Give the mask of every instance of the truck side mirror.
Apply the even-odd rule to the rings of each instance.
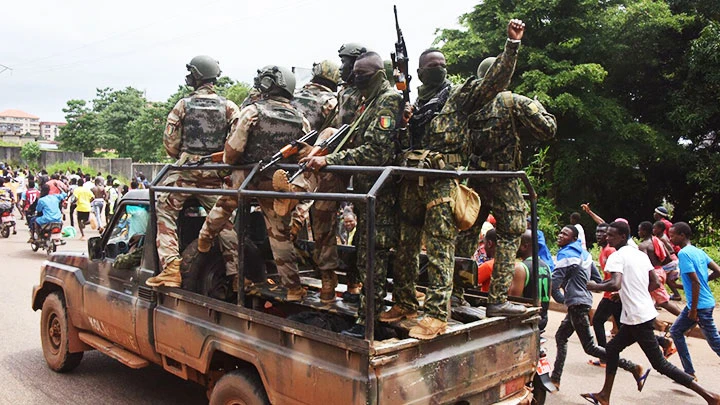
[[[98,260],[103,258],[102,239],[101,237],[93,237],[88,240],[88,255],[91,260]]]

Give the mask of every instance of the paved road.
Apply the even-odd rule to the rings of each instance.
[[[39,335],[40,314],[30,309],[31,287],[38,282],[39,268],[46,256],[43,252],[32,252],[26,242],[29,233],[20,225],[19,232],[8,239],[0,239],[0,271],[3,281],[0,285],[0,398],[0,404],[167,404],[202,404],[207,402],[203,388],[193,383],[182,380],[154,366],[139,370],[133,370],[96,352],[87,352],[79,368],[68,374],[57,374],[47,368],[43,358]],[[628,373],[622,372],[618,376],[613,401],[618,404],[647,403],[702,404],[702,400],[683,387],[672,383],[669,379],[653,372],[644,391],[638,394],[635,385]],[[588,356],[583,353],[578,341],[573,337],[570,342],[568,359],[562,383],[562,391],[549,397],[548,404],[585,403],[578,395],[582,392],[599,390],[603,380],[603,370],[587,365]],[[717,376],[720,371],[720,360],[702,340],[691,339],[690,346],[701,382],[710,385],[713,380],[720,391]],[[637,346],[627,350],[628,358],[648,364]],[[59,250],[86,250],[85,241],[73,240]],[[554,331],[565,314],[551,312],[548,330]],[[555,345],[552,333],[548,333],[550,357],[554,359]],[[674,364],[679,364],[679,359],[675,356],[671,359]]]

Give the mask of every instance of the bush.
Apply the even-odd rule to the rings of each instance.
[[[64,162],[58,162],[48,166],[44,169],[49,173],[54,173],[58,171],[62,173],[70,172],[81,168],[83,173],[88,173],[93,175],[98,171],[88,166],[84,166],[74,161],[66,161]]]
[[[33,168],[37,168],[42,153],[39,146],[38,142],[29,142],[22,146],[21,151],[21,157],[24,162],[29,166]]]

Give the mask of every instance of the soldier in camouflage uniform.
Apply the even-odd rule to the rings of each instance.
[[[522,169],[520,154],[520,139],[516,126],[521,125],[529,130],[533,136],[542,141],[551,139],[556,131],[556,120],[538,101],[507,91],[503,91],[481,109],[470,116],[469,125],[471,132],[468,148],[470,152],[469,161],[469,170],[489,170],[516,171]],[[482,208],[475,224],[469,229],[460,233],[457,244],[457,251],[460,256],[470,257],[478,245],[481,226],[491,210],[497,220],[496,227],[498,238],[496,256],[489,293],[489,304],[507,305],[507,292],[512,280],[514,270],[514,257],[517,251],[521,237],[526,228],[525,211],[525,204],[518,179],[474,179],[469,184],[482,198]],[[478,69],[478,76],[484,76],[488,67],[495,62],[494,58],[488,58],[481,63]],[[453,293],[462,296],[462,290]]]
[[[304,224],[308,217],[308,213],[312,208],[312,227],[315,246],[313,256],[314,262],[321,273],[322,285],[320,296],[321,301],[325,303],[334,301],[336,297],[335,291],[338,281],[336,271],[340,265],[336,245],[335,224],[338,201],[318,200],[316,201],[304,201],[296,206],[292,214],[291,233],[294,237]],[[295,93],[295,97],[292,103],[308,120],[313,130],[321,131],[330,125],[335,115],[337,106],[337,99],[335,95],[340,77],[339,67],[333,62],[327,60],[313,65],[313,80]],[[317,184],[320,192],[340,192],[344,190],[345,183],[339,178],[329,173],[309,173],[313,183]],[[280,185],[276,182],[274,186],[279,190],[304,191],[296,188]],[[322,137],[318,137],[317,143],[322,142]]]
[[[296,108],[291,105],[295,84],[295,77],[289,69],[283,67],[269,65],[260,70],[258,87],[262,94],[259,100],[250,104],[240,111],[237,125],[225,143],[223,161],[228,164],[254,163],[272,154],[287,144],[310,131],[310,124]],[[300,283],[294,247],[290,239],[290,212],[286,209],[280,215],[272,199],[260,199],[259,203],[264,216],[270,244],[282,285],[287,289],[287,301],[300,301],[306,293]],[[229,219],[233,210],[237,208],[237,198],[222,196],[207,216],[200,233],[198,251],[208,252],[215,235],[230,223]],[[261,175],[252,186],[258,190],[273,190],[273,181],[271,176]],[[238,170],[232,173],[232,188],[237,189],[245,178],[246,172]],[[308,182],[305,176],[299,176],[293,184],[311,192],[315,188]]]
[[[218,62],[207,56],[196,56],[186,66],[190,73],[186,77],[186,83],[196,90],[188,96],[178,101],[168,116],[163,142],[168,155],[177,159],[176,166],[197,161],[201,156],[221,151],[228,133],[234,130],[237,123],[239,111],[235,103],[216,94],[213,88],[214,83],[221,73]],[[176,222],[185,202],[192,195],[181,193],[158,193],[156,206],[157,218],[157,236],[156,241],[162,272],[157,276],[149,278],[145,283],[149,286],[181,287],[180,263],[181,264]],[[221,187],[223,181],[216,171],[172,171],[161,185],[166,186],[216,189]],[[226,263],[226,273],[230,275],[237,274],[237,237],[230,224],[225,224],[220,231],[220,244]],[[193,196],[209,211],[215,203],[216,197],[204,195]]]
[[[389,322],[418,316],[414,281],[417,275],[418,261],[422,239],[427,247],[429,281],[424,307],[425,317],[409,330],[409,336],[421,339],[430,339],[444,332],[447,326],[448,308],[452,286],[452,277],[454,266],[454,246],[457,229],[454,220],[451,192],[456,186],[455,180],[447,179],[407,178],[402,182],[400,192],[400,243],[394,264],[395,274],[394,306],[379,319]],[[467,116],[464,109],[468,100],[464,95],[473,94],[472,102],[480,103],[489,101],[508,84],[513,72],[517,56],[518,43],[509,41],[498,62],[485,80],[469,80],[448,98],[438,115],[427,124],[411,126],[416,132],[410,135],[420,148],[406,153],[406,165],[410,167],[455,170],[462,165],[463,158],[461,154],[467,132],[463,127]],[[422,59],[419,72],[428,84],[433,83],[436,94],[444,90],[445,59],[441,55],[429,53]],[[524,31],[521,20],[512,20],[508,27],[508,35],[511,40],[519,41]],[[433,99],[433,94],[425,88],[420,91],[421,102]]]
[[[402,96],[390,86],[386,78],[382,59],[376,52],[367,52],[357,58],[353,71],[355,84],[365,98],[365,102],[352,126],[348,136],[338,147],[335,152],[323,157],[306,158],[300,161],[306,161],[310,169],[319,169],[328,164],[341,165],[386,166],[393,163],[397,131],[396,124],[402,113]],[[374,277],[375,289],[371,304],[366,304],[365,294],[361,294],[357,325],[344,333],[360,338],[364,337],[365,305],[373,305],[375,312],[379,313],[382,308],[385,295],[386,274],[390,249],[396,246],[397,234],[395,219],[395,207],[396,197],[394,187],[388,186],[382,188],[377,198],[376,209],[376,220]],[[366,215],[360,214],[358,218],[357,233],[359,238],[358,255],[358,267],[362,280],[365,276],[367,257],[367,243],[366,236],[367,222]],[[375,176],[354,175],[354,190],[359,193],[367,193],[375,180]],[[367,212],[366,204],[355,204],[359,212]]]

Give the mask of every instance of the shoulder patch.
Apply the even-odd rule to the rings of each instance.
[[[390,129],[395,127],[395,120],[392,116],[388,115],[380,115],[378,119],[378,124],[381,129],[385,130]]]

